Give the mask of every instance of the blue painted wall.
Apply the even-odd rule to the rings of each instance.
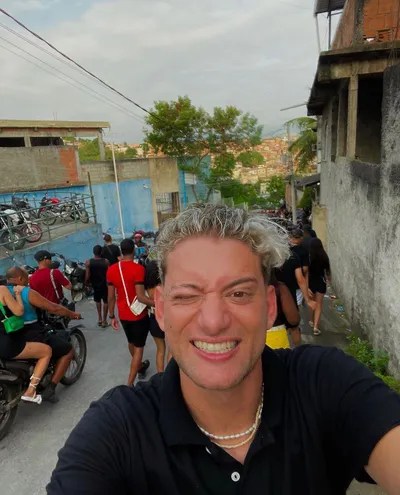
[[[53,240],[35,245],[34,247],[21,250],[15,252],[15,262],[18,264],[27,264],[33,266],[37,266],[33,256],[40,249],[45,249],[51,252],[59,253],[77,260],[84,261],[92,256],[92,250],[94,245],[99,244],[103,245],[101,224],[92,224],[75,232]],[[0,274],[4,274],[8,268],[9,268],[15,263],[11,258],[0,259]]]
[[[197,195],[197,199],[195,194],[191,185],[185,183],[185,173],[183,170],[179,170],[179,178],[180,196],[182,208],[185,208],[189,205],[196,202],[196,200],[204,201],[207,196],[208,189],[206,185],[201,180],[197,179],[197,182],[195,186],[195,190]],[[211,164],[211,158],[207,156],[204,160],[202,165],[203,173],[208,174]],[[178,165],[180,162],[178,159]]]
[[[153,214],[151,192],[151,183],[150,179],[141,179],[137,180],[124,181],[119,183],[121,202],[121,206],[125,232],[126,236],[131,235],[134,230],[141,229],[147,231],[154,230]],[[102,184],[96,184],[92,186],[97,218],[97,222],[102,225],[103,232],[107,232],[119,239],[122,237],[117,203],[117,196],[115,183],[104,183]],[[49,197],[55,196],[61,198],[67,197],[70,193],[85,194],[89,195],[90,191],[88,186],[72,186],[67,188],[57,189],[49,189],[45,191],[36,191],[24,194],[28,199],[32,207],[39,207],[41,201],[46,191]],[[11,199],[11,194],[0,194],[0,202],[8,203]],[[92,215],[90,200],[86,205],[90,215]],[[22,197],[22,194],[16,194],[17,196]]]

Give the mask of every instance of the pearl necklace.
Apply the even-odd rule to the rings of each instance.
[[[217,445],[224,448],[235,448],[243,445],[251,440],[254,436],[256,432],[260,422],[263,408],[264,384],[262,384],[262,391],[259,405],[258,406],[254,423],[245,431],[240,433],[229,435],[216,435],[209,432],[203,428],[199,425],[197,425],[203,434],[213,440],[230,440],[240,438],[245,436],[250,435],[247,439],[237,444],[231,446],[221,445],[216,442],[213,442]]]

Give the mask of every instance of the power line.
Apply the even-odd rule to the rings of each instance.
[[[47,45],[55,51],[95,79],[115,93],[121,97],[146,113],[154,117],[155,115],[150,111],[109,84],[84,67],[73,59],[58,49],[52,44],[35,32],[29,28],[2,8],[0,8],[0,12],[1,12],[12,20],[35,37]]]
[[[91,88],[87,85],[75,79],[64,72],[60,70],[56,67],[42,60],[34,55],[30,52],[24,49],[18,45],[1,36],[0,35],[0,39],[11,45],[21,51],[25,53],[31,57],[37,60],[42,64],[47,66],[53,70],[61,74],[71,80],[75,82],[89,91],[97,95],[101,98],[106,102],[108,102],[113,106],[121,110],[140,121],[142,124],[144,121],[144,119],[138,115],[122,106],[101,93]]]
[[[34,62],[28,58],[13,50],[1,44],[0,43],[0,47],[9,52],[21,58],[42,70],[61,80],[74,87],[86,93],[100,101],[104,103],[105,101],[104,99],[99,97],[94,94],[92,94],[88,91],[62,77],[40,65]],[[109,100],[110,101],[105,103],[107,103],[115,107],[127,115],[135,118],[139,118],[133,114],[119,105]]]

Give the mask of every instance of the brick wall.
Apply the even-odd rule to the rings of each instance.
[[[349,47],[353,44],[362,43],[367,40],[375,42],[385,42],[400,38],[400,0],[348,0],[344,9],[341,20],[336,32],[334,41],[332,45],[332,49],[339,49]]]
[[[47,147],[17,148],[0,148],[0,169],[1,173],[0,192],[21,191],[73,185],[79,182],[78,171],[78,162],[75,148],[60,146],[45,146]]]
[[[89,162],[81,164],[80,177],[83,182],[87,182],[87,172],[89,172],[92,184],[97,184],[111,182],[115,182],[113,162],[109,161],[97,161],[93,162]],[[117,162],[117,170],[118,178],[120,181],[144,178],[149,178],[149,161],[146,159],[133,159],[131,160],[121,160]]]

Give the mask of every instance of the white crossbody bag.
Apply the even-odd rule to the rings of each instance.
[[[132,313],[136,316],[139,316],[144,310],[147,306],[146,304],[139,301],[136,295],[132,303],[130,303],[124,279],[122,272],[121,266],[121,262],[118,263],[118,264],[122,282],[124,289],[126,300],[127,305]]]

